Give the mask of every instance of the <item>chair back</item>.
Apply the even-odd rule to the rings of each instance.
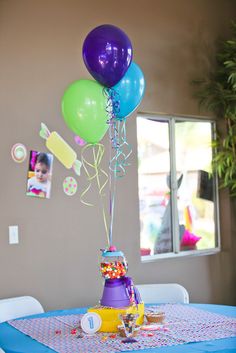
[[[27,316],[44,312],[44,310],[42,306],[37,299],[34,298],[30,296],[20,296],[22,297],[17,297],[4,299],[0,299],[0,323],[21,317]]]
[[[174,283],[168,283],[166,284],[144,284],[136,285],[136,286],[140,293],[142,299],[145,304],[160,303],[189,303],[189,295],[186,289],[181,285]]]

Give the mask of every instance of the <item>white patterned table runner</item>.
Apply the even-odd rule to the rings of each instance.
[[[83,315],[71,315],[30,319],[24,319],[9,321],[8,323],[20,331],[34,339],[59,353],[113,353],[125,351],[176,345],[217,339],[236,336],[236,319],[198,309],[187,305],[175,304],[165,304],[163,305],[148,307],[145,311],[161,311],[165,312],[166,318],[166,327],[169,329],[165,331],[152,331],[153,336],[147,336],[147,332],[140,330],[136,343],[122,343],[123,338],[118,335],[102,333],[97,333],[91,336],[83,334],[78,338],[73,332],[73,328],[78,327],[80,320]],[[108,337],[105,341],[104,336]]]

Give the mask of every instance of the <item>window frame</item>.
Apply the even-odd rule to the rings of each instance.
[[[218,178],[216,174],[214,174],[213,183],[214,214],[215,232],[215,240],[216,246],[213,248],[180,251],[179,232],[179,226],[177,222],[177,216],[178,212],[177,205],[177,194],[176,161],[175,138],[175,125],[177,121],[185,122],[206,122],[211,123],[212,131],[212,139],[216,139],[216,120],[210,118],[205,116],[196,116],[180,115],[160,113],[152,113],[138,112],[136,119],[143,118],[154,121],[163,121],[168,122],[169,136],[170,164],[170,171],[172,176],[171,181],[171,201],[172,213],[171,217],[172,233],[175,228],[174,234],[172,234],[173,247],[173,251],[167,253],[151,255],[141,256],[141,262],[144,263],[156,261],[164,259],[176,258],[191,257],[216,254],[221,251],[220,217],[219,210],[219,195]],[[138,155],[138,138],[137,123],[136,125],[137,151],[137,157]],[[214,156],[216,149],[212,147],[212,155]],[[139,184],[139,171],[138,173],[138,186]],[[139,208],[139,221],[140,219],[140,206]],[[139,231],[139,238],[141,234]]]

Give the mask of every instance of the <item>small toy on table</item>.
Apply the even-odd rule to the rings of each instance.
[[[119,335],[122,337],[126,337],[125,330],[124,326],[123,325],[119,325],[118,328]],[[140,326],[139,325],[135,325],[134,331],[133,333],[133,337],[136,337],[138,334],[140,330]]]
[[[135,333],[136,331],[137,333],[136,326],[136,319],[137,319],[139,315],[137,314],[127,313],[129,314],[120,314],[119,317],[121,320],[124,331],[124,332],[126,339],[121,342],[126,343],[131,343],[138,342],[133,338]]]

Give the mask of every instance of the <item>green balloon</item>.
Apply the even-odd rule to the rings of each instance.
[[[104,87],[95,81],[89,80],[78,80],[69,85],[63,95],[61,104],[62,108],[62,114],[67,125],[73,132],[84,140],[89,143],[96,143],[100,141],[106,133],[109,126],[107,122],[108,118],[107,109],[107,98],[103,92]]]

